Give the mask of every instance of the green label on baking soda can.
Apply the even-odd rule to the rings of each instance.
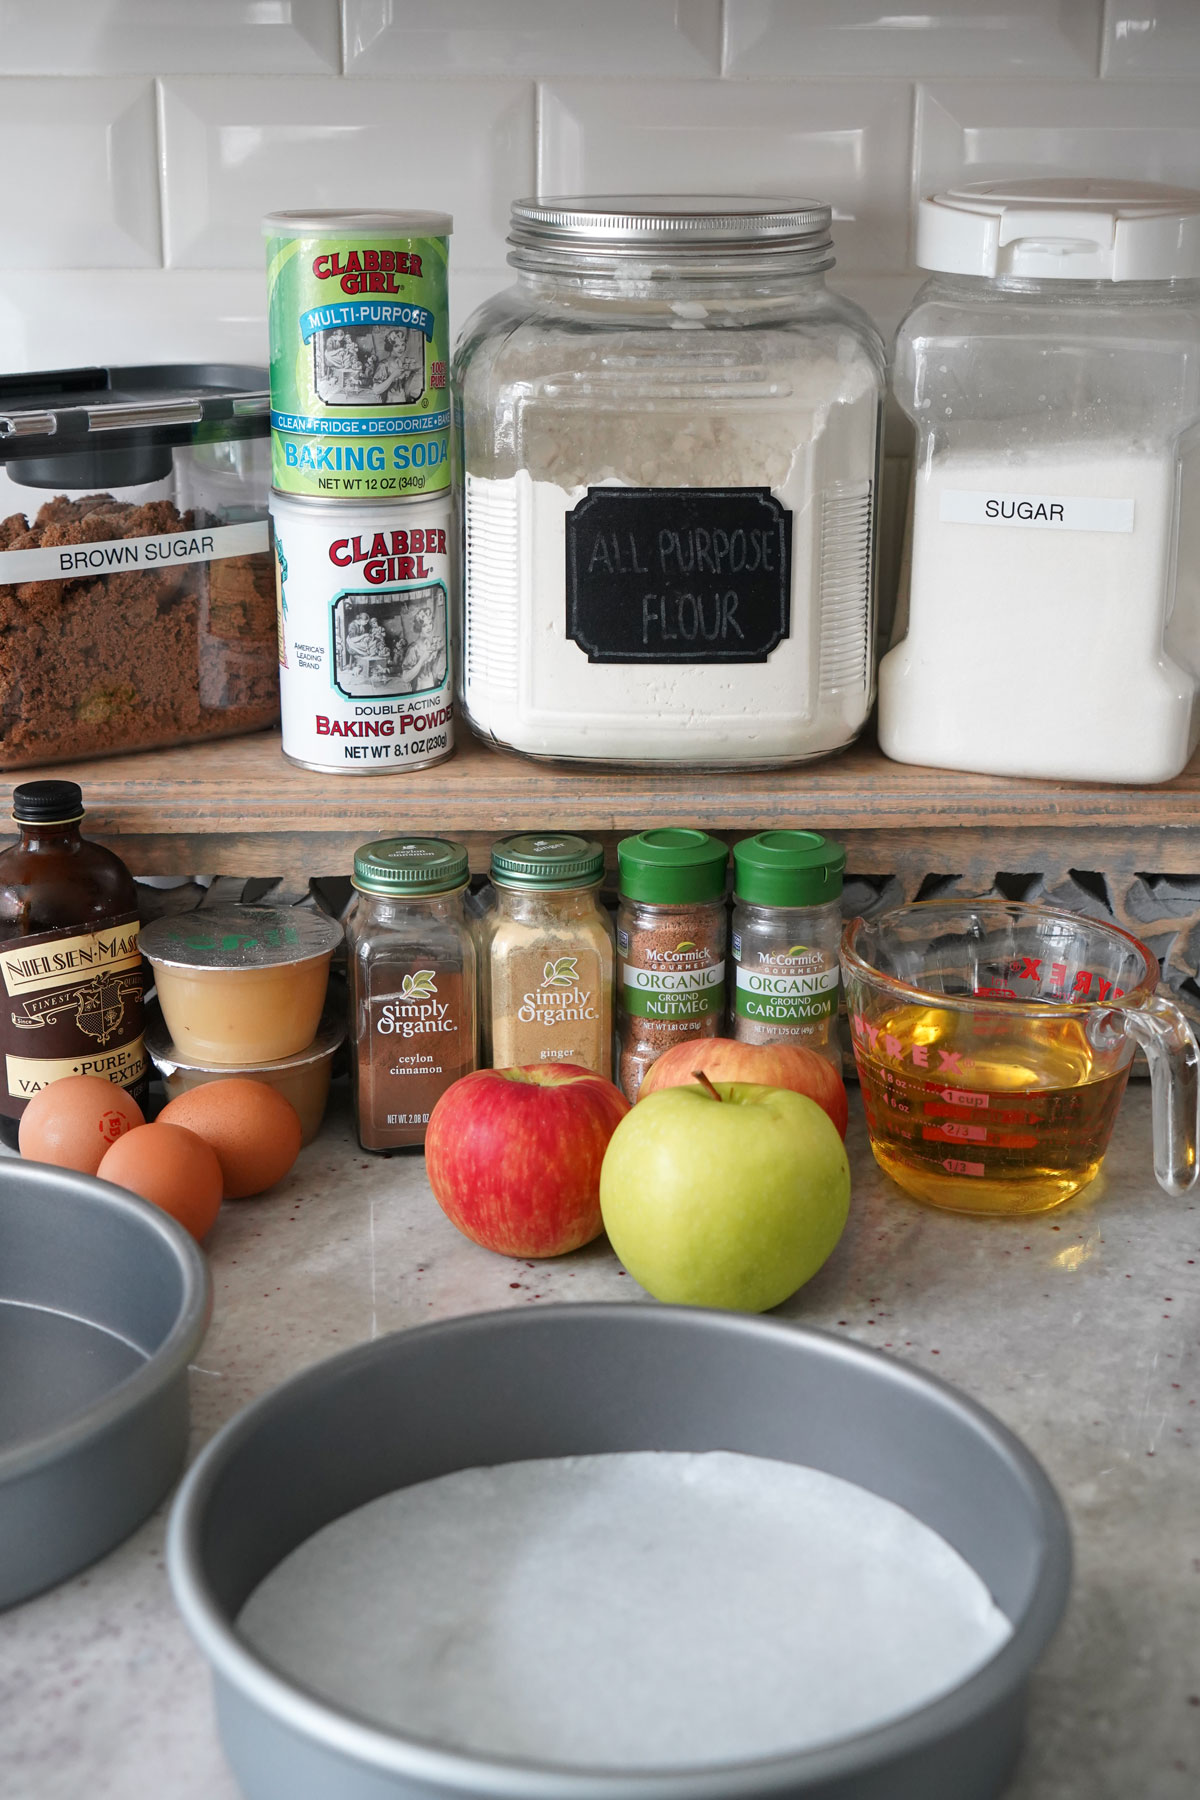
[[[427,212],[320,212],[279,212],[266,217],[273,486],[283,492],[334,500],[420,497],[446,491],[450,486],[447,278],[449,215]]]

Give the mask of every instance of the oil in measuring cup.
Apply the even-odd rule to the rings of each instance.
[[[899,1004],[851,1021],[866,1118],[876,1161],[908,1193],[946,1210],[991,1214],[1036,1213],[1057,1206],[1088,1183],[1097,1174],[1128,1075],[1128,1065],[1115,1071],[1098,1064],[1078,1017],[1030,1016],[1023,1008],[1010,1020],[994,1010],[986,1020],[936,1005]]]

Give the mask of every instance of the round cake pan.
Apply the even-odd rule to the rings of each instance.
[[[1005,1427],[960,1394],[890,1358],[826,1334],[728,1314],[630,1305],[575,1306],[474,1316],[387,1337],[320,1364],[247,1408],[216,1437],[187,1476],[171,1515],[167,1561],[178,1605],[213,1669],[219,1726],[227,1756],[248,1800],[653,1800],[746,1800],[794,1794],[824,1800],[988,1800],[1006,1785],[1019,1748],[1030,1673],[1061,1619],[1070,1581],[1070,1541],[1062,1506],[1040,1466]],[[792,1756],[704,1770],[586,1773],[466,1755],[374,1727],[280,1676],[238,1637],[234,1622],[253,1588],[294,1548],[329,1522],[385,1493],[466,1467],[587,1453],[723,1449],[806,1464],[859,1484],[905,1507],[947,1539],[978,1572],[1013,1625],[1013,1635],[991,1661],[947,1696],[876,1731]]]
[[[189,1424],[187,1368],[203,1337],[211,1307],[206,1261],[190,1238],[166,1213],[105,1182],[45,1165],[0,1158],[0,1607],[9,1606],[55,1584],[100,1557],[131,1532],[165,1495],[185,1461]]]

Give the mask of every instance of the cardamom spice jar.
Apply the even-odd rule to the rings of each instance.
[[[462,846],[436,838],[373,840],[355,854],[353,884],[357,892],[346,922],[350,994],[352,1087],[359,1140],[367,1150],[384,1151],[423,1144],[429,1117],[438,1098],[452,1083],[477,1066],[477,959],[474,935],[464,907],[469,874],[467,852]]]
[[[499,841],[492,850],[491,874],[494,896],[482,919],[482,980],[486,1060],[499,1069],[553,1061],[577,1064],[612,1079],[613,926],[597,895],[605,871],[602,845],[571,834],[520,834]]]
[[[624,839],[618,846],[620,901],[617,924],[619,1084],[631,1102],[636,1100],[645,1073],[658,1056],[678,1042],[719,1036],[725,1008],[726,888],[727,846],[700,830],[665,827]]]
[[[844,848],[811,831],[771,830],[740,841],[734,847],[734,899],[732,953],[734,966],[733,1035],[740,1041],[762,1044],[777,1042],[799,1043],[825,1057],[841,1073],[842,1059],[836,1033]]]

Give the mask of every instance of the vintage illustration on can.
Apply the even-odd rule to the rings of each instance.
[[[444,686],[447,676],[446,592],[440,583],[421,588],[380,593],[350,591],[340,594],[332,606],[335,684],[349,698],[412,695]]]

